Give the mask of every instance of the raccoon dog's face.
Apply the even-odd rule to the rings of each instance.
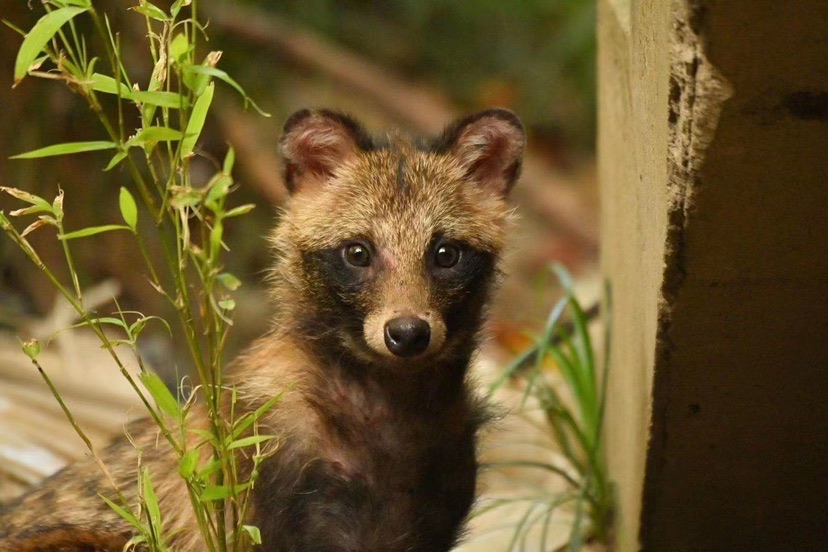
[[[431,360],[471,352],[502,245],[509,211],[504,199],[518,175],[524,144],[524,133],[518,118],[506,110],[487,110],[454,123],[431,142],[415,143],[394,135],[375,142],[354,120],[336,112],[304,110],[293,115],[285,125],[281,147],[285,165],[285,178],[291,197],[275,235],[278,280],[287,288],[279,295],[289,319],[300,322],[302,332],[331,355],[346,355],[405,371],[427,366]]]

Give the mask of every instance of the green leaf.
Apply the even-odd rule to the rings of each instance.
[[[181,410],[178,402],[166,386],[158,376],[158,375],[152,372],[142,372],[139,377],[147,390],[152,396],[159,408],[167,414],[177,420],[181,420]]]
[[[104,171],[109,171],[120,163],[127,155],[127,151],[121,151],[114,155],[108,164]]]
[[[144,468],[142,472],[142,481],[143,499],[146,506],[151,527],[156,536],[160,537],[162,526],[162,519],[157,497],[153,488],[148,469]]]
[[[112,77],[98,73],[93,73],[90,80],[92,89],[99,92],[114,94],[118,94],[124,98],[129,98],[133,91],[123,83],[117,81]]]
[[[200,453],[195,449],[189,449],[183,455],[179,463],[179,473],[183,478],[188,479],[194,475]]]
[[[42,207],[44,211],[52,212],[52,208],[48,201],[40,197],[25,191],[15,188],[0,186],[0,190],[8,194],[17,199],[36,206]]]
[[[232,437],[235,438],[239,436],[257,421],[266,413],[272,409],[283,397],[284,391],[270,399],[251,414],[248,414],[236,421],[232,433]]]
[[[200,497],[203,501],[213,501],[226,499],[243,491],[250,486],[250,483],[245,483],[243,484],[239,484],[232,487],[227,485],[212,485],[205,487]]]
[[[223,163],[222,172],[226,175],[230,175],[235,162],[235,153],[234,149],[231,145],[228,150]]]
[[[225,310],[229,311],[234,309],[236,305],[235,301],[232,299],[226,298],[228,299],[223,299],[218,302],[219,307],[220,307]]]
[[[137,224],[137,206],[132,194],[124,187],[120,188],[119,205],[122,217],[128,226],[135,232]]]
[[[242,283],[237,277],[230,273],[220,273],[216,278],[227,290],[234,291],[240,287]]]
[[[129,145],[140,145],[162,141],[173,141],[180,140],[183,136],[181,131],[167,127],[151,126],[141,130],[137,135],[129,140]]]
[[[228,218],[243,215],[248,213],[255,208],[255,204],[245,204],[234,208],[226,212],[223,216],[223,218]]]
[[[67,7],[52,11],[41,17],[24,39],[17,54],[14,72],[14,83],[16,84],[25,77],[31,65],[43,50],[46,45],[63,25],[79,14],[88,10],[84,7]]]
[[[202,131],[213,96],[215,88],[213,82],[205,88],[205,92],[196,101],[186,128],[184,137],[180,144],[181,157],[182,159],[190,156]]]
[[[241,86],[224,71],[212,66],[206,65],[194,65],[186,68],[186,72],[190,72],[215,77],[225,82],[237,91],[243,97],[245,104],[245,108],[249,104],[261,115],[267,117],[272,116],[268,113],[263,111],[246,93]]]
[[[186,107],[188,103],[185,96],[173,92],[157,91],[132,91],[129,98],[137,102],[154,105],[160,107],[178,109]]]
[[[202,201],[203,197],[201,190],[190,187],[180,186],[170,187],[171,194],[172,196],[170,202],[171,206],[177,209],[196,206]]]
[[[258,527],[250,525],[242,525],[242,529],[249,537],[252,543],[258,545],[262,544],[260,531]]]
[[[247,437],[231,442],[227,449],[227,450],[231,450],[255,445],[275,438],[275,435],[256,435]]]
[[[10,215],[16,217],[39,213],[48,212],[52,212],[51,208],[38,205],[33,205],[28,207],[11,211]]]
[[[59,7],[77,6],[78,7],[87,8],[91,7],[91,0],[53,0],[53,2]]]
[[[204,202],[206,206],[214,212],[218,212],[223,205],[223,201],[226,197],[233,182],[232,178],[223,173],[218,173],[214,179],[209,184]]]
[[[185,57],[192,47],[183,33],[179,33],[171,40],[169,48],[169,56],[177,63],[181,64],[185,61]]]
[[[98,73],[94,73],[91,78],[91,88],[96,91],[115,95],[119,94],[121,98],[128,99],[137,102],[163,107],[178,109],[188,105],[185,97],[173,92],[157,91],[147,91],[133,90],[124,84],[117,81],[112,77]]]
[[[114,511],[123,519],[142,532],[143,528],[138,520],[133,513],[129,511],[113,502],[113,501],[100,494],[97,495]]]
[[[108,141],[88,141],[86,142],[75,142],[59,144],[54,145],[12,156],[11,159],[29,159],[71,154],[83,152],[113,149],[119,147],[116,143]]]
[[[177,16],[181,8],[191,5],[192,0],[176,0],[171,7],[171,13],[173,16]]]
[[[219,254],[223,236],[223,226],[220,217],[213,226],[210,232],[210,255],[212,259],[217,259]]]
[[[130,227],[123,225],[101,225],[103,226],[90,227],[83,229],[63,234],[58,237],[62,240],[67,240],[85,237],[116,230],[131,230]]]
[[[209,462],[202,468],[199,470],[198,475],[199,478],[203,479],[221,469],[221,463],[218,459],[214,459]]]
[[[159,21],[167,21],[170,19],[165,12],[156,6],[150,3],[145,0],[141,0],[139,6],[132,8],[138,13]]]
[[[135,321],[129,328],[128,333],[136,337],[143,329],[147,322],[155,320],[159,322],[163,325],[167,332],[170,336],[172,335],[170,326],[168,322],[164,319],[158,316],[143,316]]]
[[[106,324],[115,325],[127,330],[127,325],[122,319],[113,317],[100,317],[98,318],[93,318],[88,321],[84,321],[77,324],[78,327],[86,325],[99,324]]]

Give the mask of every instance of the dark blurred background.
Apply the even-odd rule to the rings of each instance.
[[[221,159],[230,141],[238,151],[237,180],[241,183],[230,202],[258,204],[254,212],[228,225],[226,239],[233,253],[227,256],[227,268],[246,283],[239,292],[234,347],[240,346],[267,328],[268,309],[262,279],[270,258],[265,239],[283,197],[276,146],[282,122],[294,109],[322,105],[350,112],[376,131],[396,125],[414,133],[434,133],[457,115],[492,106],[512,108],[526,124],[530,143],[523,180],[513,193],[519,217],[506,270],[508,275],[493,315],[496,341],[508,351],[520,348],[524,331],[540,325],[558,290],[544,269],[553,260],[565,264],[587,288],[596,280],[597,204],[593,156],[595,124],[595,10],[592,0],[545,0],[453,2],[444,0],[394,0],[380,3],[351,0],[288,0],[279,2],[210,0],[199,5],[211,42],[201,44],[204,51],[223,50],[219,67],[231,74],[272,118],[244,110],[240,97],[227,86],[219,85],[213,115],[202,138],[203,169],[206,176],[212,159]],[[60,82],[28,78],[12,90],[13,61],[22,38],[4,26],[0,30],[0,102],[3,124],[0,130],[0,185],[18,187],[52,199],[60,185],[66,192],[67,229],[118,222],[118,189],[130,179],[121,171],[102,172],[110,155],[91,153],[29,161],[8,160],[11,155],[53,143],[102,139],[105,135],[83,101]],[[85,287],[111,278],[121,283],[121,308],[164,314],[165,304],[145,279],[143,265],[127,233],[116,232],[73,242]],[[17,331],[51,311],[56,296],[49,282],[0,235],[0,326]],[[133,79],[145,84],[150,75],[144,19],[119,0],[99,0],[94,3],[120,31],[124,57]],[[44,13],[38,3],[0,0],[2,18],[26,30]],[[46,262],[66,277],[58,241],[50,229],[41,229],[30,236]],[[156,355],[173,365],[170,340],[161,340]],[[6,195],[0,197],[0,209],[8,212],[17,205]]]

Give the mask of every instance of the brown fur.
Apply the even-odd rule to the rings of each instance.
[[[515,116],[502,110],[490,110],[457,122],[431,142],[411,142],[395,134],[375,142],[351,118],[328,111],[296,113],[286,124],[282,147],[291,197],[272,239],[277,258],[272,277],[275,309],[275,328],[236,361],[228,382],[236,388],[240,411],[251,411],[286,389],[283,401],[262,420],[261,432],[278,434],[279,450],[261,466],[250,522],[260,527],[267,551],[447,551],[456,543],[474,496],[477,466],[475,454],[476,432],[486,413],[481,402],[469,389],[466,372],[477,343],[483,312],[495,276],[509,212],[504,198],[518,174],[524,134]],[[0,519],[0,550],[120,550],[131,533],[96,495],[112,495],[93,461],[83,461],[53,476]],[[174,459],[150,422],[142,422],[130,430],[154,481],[174,550],[201,551],[187,495]],[[427,348],[411,357],[399,357],[386,346],[385,325],[391,318],[404,315],[427,321],[432,333]],[[124,439],[105,450],[102,455],[118,485],[125,491],[135,488],[136,452]],[[343,248],[356,239],[371,250],[371,266],[356,268],[345,261]],[[434,252],[441,243],[455,244],[462,253],[456,265],[449,268],[434,266]],[[204,424],[204,417],[196,414],[192,423]]]

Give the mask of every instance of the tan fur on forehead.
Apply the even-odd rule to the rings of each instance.
[[[380,240],[421,240],[424,249],[434,233],[441,233],[449,238],[465,241],[481,249],[497,253],[502,247],[506,224],[510,210],[502,198],[469,182],[464,169],[454,157],[421,151],[404,144],[395,144],[394,148],[360,154],[337,169],[327,184],[308,193],[292,197],[277,232],[277,240],[283,243],[289,233],[291,242],[299,243],[306,249],[321,249],[335,247],[345,240],[359,237]]]

